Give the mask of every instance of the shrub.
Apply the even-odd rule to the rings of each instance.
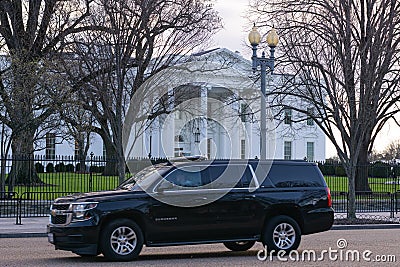
[[[96,173],[102,173],[104,170],[104,166],[90,166],[89,170],[91,171],[89,172]]]
[[[44,173],[44,167],[42,163],[38,162],[36,163],[35,164],[35,169],[37,173]]]
[[[49,173],[53,173],[54,171],[54,167],[53,163],[48,163],[46,166],[46,172]]]
[[[71,164],[67,164],[65,167],[65,171],[68,172],[74,172],[74,168],[75,169],[73,164],[69,163]]]
[[[80,164],[79,162],[76,166],[76,167],[75,171],[78,172],[85,172],[87,168],[86,167],[88,166],[84,165],[82,166],[81,162]]]
[[[61,162],[61,163],[55,165],[55,168],[56,172],[64,172],[66,171],[66,167],[65,167],[64,163]]]
[[[372,164],[369,169],[369,177],[382,178],[384,178],[391,177],[392,173],[392,171],[390,165],[386,163],[379,161],[377,161]]]
[[[323,175],[328,176],[347,176],[345,171],[342,165],[338,163],[319,163],[318,166],[321,171]]]

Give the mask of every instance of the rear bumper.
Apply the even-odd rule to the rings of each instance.
[[[59,250],[63,250],[70,251],[77,254],[94,255],[99,254],[98,241],[98,236],[99,232],[97,226],[89,226],[84,222],[77,223],[72,223],[67,226],[61,226],[51,225],[51,224],[47,226],[47,233],[53,237],[51,241],[49,237],[49,242],[55,245],[55,249]]]
[[[305,235],[329,230],[332,226],[334,221],[334,212],[332,208],[320,208],[322,209],[318,209],[307,212],[304,217],[304,225],[302,233],[303,234]]]

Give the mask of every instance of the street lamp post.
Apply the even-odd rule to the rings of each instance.
[[[270,48],[270,57],[268,58],[265,57],[265,53],[263,50],[261,58],[257,56],[257,48],[261,41],[261,36],[254,23],[254,26],[249,34],[248,38],[253,50],[252,60],[252,64],[253,74],[257,71],[258,66],[260,66],[261,76],[261,91],[262,95],[261,100],[261,121],[260,125],[261,129],[260,138],[260,159],[266,159],[266,131],[267,133],[266,124],[266,80],[267,66],[273,73],[275,60],[274,56],[275,48],[279,42],[279,38],[274,28],[272,28],[268,34],[266,39],[267,43]]]

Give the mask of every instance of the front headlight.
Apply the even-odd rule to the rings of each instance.
[[[88,202],[86,203],[72,203],[72,210],[73,216],[72,220],[74,221],[81,220],[86,220],[91,218],[92,216],[89,211],[97,207],[98,202]]]

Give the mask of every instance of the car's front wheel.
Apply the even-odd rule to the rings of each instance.
[[[235,242],[224,242],[225,247],[233,251],[246,251],[250,249],[255,243],[255,241],[239,241]]]
[[[108,225],[106,225],[102,232],[101,244],[100,244],[103,255],[109,260],[116,261],[129,261],[137,258],[143,246],[143,235],[141,230],[139,226],[134,222],[130,220],[126,219],[121,219],[110,222]]]
[[[272,218],[267,224],[265,230],[263,237],[263,243],[269,251],[274,251],[276,252],[282,250],[289,252],[289,251],[297,249],[300,243],[301,239],[301,232],[300,228],[298,224],[295,220],[288,216],[281,215]]]

